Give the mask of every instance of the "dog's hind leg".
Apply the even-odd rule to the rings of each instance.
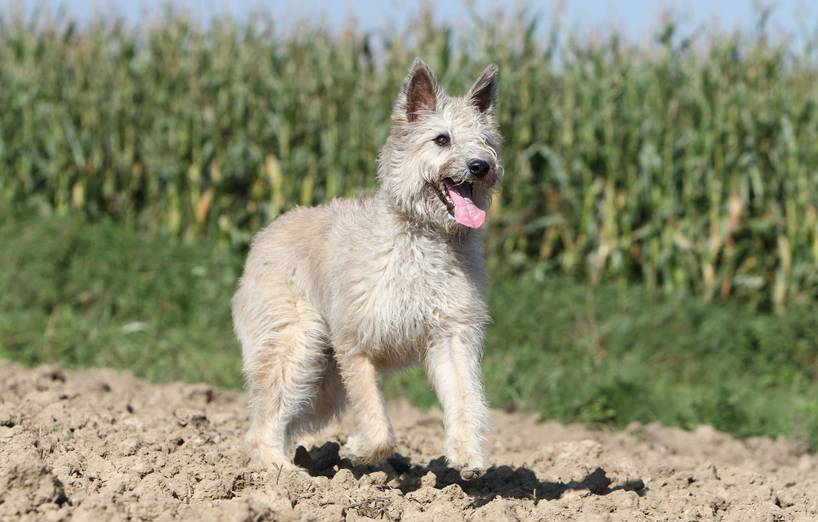
[[[331,421],[338,418],[339,414],[344,410],[346,402],[346,396],[339,370],[332,350],[328,348],[325,350],[326,360],[320,381],[317,387],[315,399],[303,415],[293,419],[289,431],[290,437],[295,437],[302,433],[319,431]]]
[[[314,412],[317,393],[331,353],[326,342],[326,328],[320,316],[292,285],[281,285],[276,292],[264,292],[256,287],[249,299],[240,292],[234,302],[234,317],[243,347],[245,373],[250,399],[250,426],[246,439],[252,456],[266,466],[293,467],[289,454],[291,439],[294,430],[304,416]]]

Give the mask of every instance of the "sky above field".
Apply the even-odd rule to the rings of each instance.
[[[233,0],[228,2],[214,0],[29,0],[23,2],[28,11],[40,3],[54,9],[62,5],[73,18],[85,20],[115,12],[134,22],[153,17],[168,3],[191,13],[205,21],[215,16],[227,13],[239,18],[245,18],[258,9],[268,10],[285,22],[307,19],[322,19],[333,27],[341,27],[352,18],[363,28],[372,29],[404,24],[425,2],[414,0],[302,0],[296,2],[288,1]],[[662,12],[669,10],[691,28],[714,23],[721,28],[752,27],[757,18],[755,5],[763,2],[748,0],[687,0],[665,1],[633,0],[567,0],[563,2],[554,1],[524,2],[547,19],[561,4],[568,27],[584,31],[592,31],[596,28],[614,26],[622,29],[634,39],[651,34],[651,28]],[[806,0],[779,0],[762,3],[774,6],[771,22],[771,29],[784,31],[803,37],[802,29],[813,30],[818,19],[818,7]],[[522,2],[501,2],[486,0],[431,2],[438,19],[455,22],[469,17],[467,4],[475,5],[478,12],[486,13],[505,5],[518,5]],[[13,5],[20,6],[19,0],[0,0],[3,12]]]

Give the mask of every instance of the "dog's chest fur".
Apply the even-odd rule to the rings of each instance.
[[[361,347],[397,365],[414,362],[436,334],[442,337],[462,326],[480,326],[487,318],[482,296],[482,274],[480,268],[479,251],[471,243],[479,238],[464,238],[461,243],[445,239],[439,235],[415,232],[403,232],[389,236],[388,242],[375,238],[350,245],[348,255],[338,258],[334,272],[339,289],[332,307],[334,317],[342,318],[342,322],[333,326],[341,329]]]

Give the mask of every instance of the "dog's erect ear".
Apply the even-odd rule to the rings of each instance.
[[[486,67],[469,91],[467,97],[482,113],[494,112],[496,104],[496,89],[498,78],[498,67],[492,63]]]
[[[404,83],[402,91],[405,98],[405,106],[407,121],[412,122],[419,120],[421,111],[431,111],[435,110],[437,94],[436,95],[437,86],[431,71],[425,63],[418,58],[413,64]]]

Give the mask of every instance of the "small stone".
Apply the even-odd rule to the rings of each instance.
[[[376,471],[368,475],[370,483],[376,485],[382,485],[386,484],[389,479],[387,474],[383,471]]]
[[[567,489],[559,498],[560,501],[570,501],[575,499],[579,499],[587,497],[591,495],[590,491],[586,489]]]
[[[13,411],[10,405],[0,404],[0,426],[5,427],[11,428],[19,424],[20,420],[20,415]]]
[[[139,460],[135,462],[131,468],[131,471],[138,475],[141,478],[150,473],[154,471],[153,466],[144,460]]]
[[[343,484],[350,484],[356,482],[354,475],[349,469],[341,468],[335,475],[332,479],[332,483]]]
[[[139,449],[141,445],[138,439],[132,438],[127,438],[119,444],[119,450],[122,455],[127,456],[131,456],[136,454]]]
[[[462,498],[465,494],[463,490],[459,484],[455,483],[456,484],[451,484],[442,489],[443,493],[448,495],[451,498]]]
[[[312,478],[318,488],[323,489],[328,489],[328,488],[330,484],[330,480],[328,477],[319,475]]]
[[[437,477],[432,471],[428,471],[421,479],[421,487],[429,487],[434,488],[437,482]]]

